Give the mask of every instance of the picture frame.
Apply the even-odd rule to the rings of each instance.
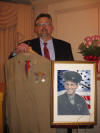
[[[52,86],[51,93],[51,127],[70,126],[92,125],[94,125],[96,124],[96,114],[97,116],[96,109],[97,111],[96,104],[96,93],[97,89],[96,78],[96,64],[95,62],[79,61],[53,61],[51,67]],[[76,90],[74,95],[74,100],[77,99],[74,103],[75,104],[68,103],[69,100],[66,93],[66,89],[67,91],[68,93],[68,87],[66,88],[69,84],[64,84],[68,82],[64,81],[64,77],[63,75],[68,72],[70,73],[74,72],[79,74],[82,78],[80,82],[81,83],[77,83],[78,87]],[[78,95],[84,100],[86,104],[88,108],[88,112],[90,113],[86,113],[85,107],[82,104],[81,106],[81,102],[83,104],[84,102],[79,100],[79,99],[75,97],[77,95]],[[66,77],[71,77],[71,74],[70,74]],[[71,81],[67,83],[74,82],[72,81]],[[70,95],[71,97],[71,94],[67,95],[69,96]],[[76,75],[75,79],[77,77]],[[62,97],[64,98],[61,98]],[[66,98],[67,97],[67,100]],[[62,99],[64,100],[61,100]]]

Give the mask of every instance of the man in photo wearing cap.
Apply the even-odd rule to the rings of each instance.
[[[67,71],[69,72],[65,72],[63,75],[64,83],[64,87],[66,90],[67,91],[63,94],[59,96],[58,97],[58,115],[89,115],[89,112],[88,107],[86,102],[82,97],[75,93],[77,88],[78,88],[78,84],[81,82],[82,78],[82,77],[78,72],[72,71]]]

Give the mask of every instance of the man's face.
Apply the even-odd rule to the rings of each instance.
[[[78,86],[78,84],[71,81],[66,81],[64,84],[64,86],[66,90],[67,94],[72,95],[74,95],[76,90]]]
[[[46,17],[41,17],[41,18],[37,20],[35,28],[35,33],[36,31],[37,35],[43,39],[47,39],[47,40],[51,39],[51,35],[53,31],[53,27],[52,23],[50,19]]]

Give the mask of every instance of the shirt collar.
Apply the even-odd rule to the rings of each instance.
[[[52,37],[51,39],[47,41],[47,44],[49,44],[53,43]],[[40,37],[40,41],[42,44],[42,46],[44,42]]]

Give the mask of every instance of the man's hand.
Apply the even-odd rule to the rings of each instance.
[[[23,53],[29,52],[29,46],[27,44],[23,43],[19,44],[18,44],[15,49],[15,53],[17,54],[21,52],[25,52]]]

